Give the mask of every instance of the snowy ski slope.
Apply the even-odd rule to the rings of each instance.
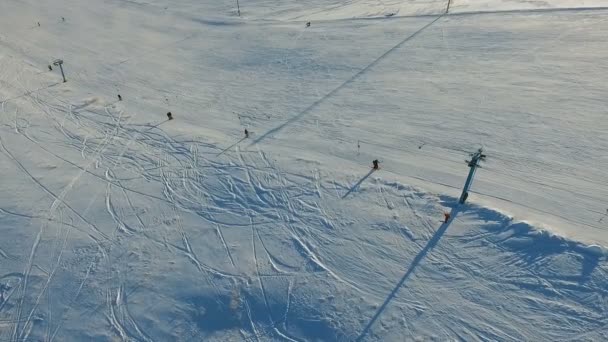
[[[0,2],[0,292],[0,341],[401,341],[406,340],[599,341],[608,339],[608,265],[606,261],[608,241],[608,124],[606,120],[608,84],[608,1],[452,1],[446,16],[447,1],[296,1],[240,0],[241,18],[232,1],[4,0]],[[455,203],[468,171],[464,160],[480,146],[488,155],[465,206]],[[46,68],[56,58],[63,58],[68,83],[63,83],[59,71]],[[372,159],[381,159],[380,171],[370,170]],[[452,215],[447,223],[441,222],[446,211]],[[170,110],[176,120],[165,119]]]

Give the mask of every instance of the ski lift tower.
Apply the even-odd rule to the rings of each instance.
[[[64,83],[68,81],[66,80],[62,65],[63,64],[63,60],[59,59],[56,59],[53,63],[53,65],[61,67],[60,68],[63,79],[63,81]]]
[[[481,166],[478,164],[482,161],[485,161],[486,156],[483,152],[482,147],[475,153],[471,154],[471,161],[466,161],[469,167],[470,167],[470,171],[464,186],[463,191],[459,200],[459,203],[462,204],[467,200],[470,187],[471,187],[474,175],[477,168]]]

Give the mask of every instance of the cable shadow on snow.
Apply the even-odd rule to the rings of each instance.
[[[447,223],[443,223],[428,242],[426,246],[416,255],[407,271],[388,296],[384,302],[377,311],[365,327],[355,341],[362,341],[376,321],[381,315],[388,305],[396,295],[399,290],[405,283],[409,277],[413,274],[417,267],[430,251],[435,247],[447,230],[457,215],[461,210],[459,205],[455,205],[450,212],[450,218]]]
[[[243,141],[247,138],[245,137],[242,138],[230,146],[226,148],[216,155],[218,157],[226,152]]]
[[[399,48],[422,32],[444,16],[446,13],[439,15],[433,20],[426,24],[422,27],[402,40],[355,74],[331,91],[291,118],[276,127],[271,129],[252,142],[249,146],[257,144],[274,134],[277,133],[286,127],[302,118],[328,99],[359,78],[383,60],[390,54]]]
[[[363,177],[354,185],[353,185],[345,195],[340,198],[343,199],[344,199],[361,185],[374,171],[374,169],[372,169]]]
[[[169,121],[169,119],[167,119],[165,120],[153,125],[149,125],[147,126],[149,127],[142,132],[147,132],[153,129],[158,127],[163,124]]]

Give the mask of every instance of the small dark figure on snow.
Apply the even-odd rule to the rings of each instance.
[[[63,17],[61,17],[63,22],[65,22],[65,18]]]
[[[172,114],[173,113],[169,112],[167,114],[168,120],[172,120],[173,119]]]
[[[40,27],[41,26],[39,22],[37,22],[38,27]]]
[[[379,161],[377,160],[373,160],[373,168],[374,170],[378,170],[379,168]]]
[[[306,25],[306,27],[310,27],[311,26],[311,22],[307,22]]]
[[[52,71],[53,70],[51,65],[48,65],[49,72],[50,71]]]
[[[121,101],[122,101],[122,97],[119,93],[118,95],[118,100]]]
[[[449,220],[451,216],[450,213],[446,213],[448,212],[444,213],[444,223],[448,223]]]
[[[245,138],[249,138],[249,133],[247,129],[244,130],[245,136]]]

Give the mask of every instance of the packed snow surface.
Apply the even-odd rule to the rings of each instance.
[[[491,340],[507,341],[608,340],[608,124],[605,118],[608,106],[608,0],[493,1],[249,0],[234,1],[166,0],[4,0],[0,1],[0,307],[0,341],[326,341]],[[469,169],[464,159],[481,147],[487,154],[465,205],[457,201]],[[62,58],[66,84],[53,60]],[[373,159],[380,160],[380,170],[370,169]]]

